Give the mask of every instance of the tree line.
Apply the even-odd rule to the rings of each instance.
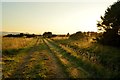
[[[31,34],[27,34],[22,33],[18,34],[9,34],[2,37],[24,37],[28,38],[40,36],[42,35]]]

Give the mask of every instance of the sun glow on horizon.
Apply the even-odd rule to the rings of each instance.
[[[46,31],[50,31],[56,34],[61,34],[74,33],[78,31],[93,31],[97,32],[97,28],[96,26],[97,20],[99,20],[101,15],[103,15],[108,5],[107,3],[85,3],[65,2],[67,3],[61,2],[37,2],[22,2],[24,3],[16,2],[3,2],[2,7],[2,11],[3,31],[20,32],[27,32],[41,34],[45,32]]]

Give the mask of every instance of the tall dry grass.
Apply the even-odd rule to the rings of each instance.
[[[2,50],[15,49],[23,48],[27,46],[28,44],[29,46],[29,44],[32,40],[32,38],[9,38],[6,37],[2,38]]]

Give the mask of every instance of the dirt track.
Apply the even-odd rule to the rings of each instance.
[[[50,40],[48,39],[44,39],[38,38],[33,42],[34,44],[26,50],[26,47],[25,50],[17,52],[20,54],[16,54],[16,56],[11,57],[14,59],[13,61],[8,63],[5,62],[6,65],[4,65],[3,70],[3,77],[6,78],[85,78],[89,76],[89,73],[87,72],[79,66],[78,66],[76,62],[72,60],[73,57],[68,53],[67,52],[67,51],[60,47],[56,47],[59,46]],[[4,69],[7,68],[8,68],[9,66],[9,68],[8,72],[5,72]],[[17,55],[17,61],[15,61]]]
[[[5,62],[6,65],[3,65],[3,78],[67,78],[67,76],[64,72],[62,68],[58,62],[57,58],[55,57],[54,53],[52,53],[48,46],[46,44],[43,40],[38,38],[38,39],[35,40],[34,45],[27,50],[19,52],[18,57],[18,61],[17,63],[14,59],[13,61],[8,63],[9,62]],[[8,66],[8,65],[12,66],[9,71],[10,72],[4,72],[4,69],[9,67]],[[13,59],[15,58],[13,57],[12,57]]]
[[[44,41],[46,42],[46,43],[52,52],[58,59],[60,62],[58,63],[61,63],[63,65],[65,73],[66,72],[70,78],[85,78],[90,76],[88,72],[87,72],[78,65],[77,62],[72,60],[73,56],[71,57],[70,53],[67,53],[69,52],[64,49],[60,47],[58,47],[58,44],[56,44],[52,41],[48,39]]]

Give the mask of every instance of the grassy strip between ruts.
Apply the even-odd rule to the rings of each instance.
[[[67,71],[66,72],[66,68],[61,62],[53,50],[54,49],[50,47],[49,44],[45,38],[44,41],[48,47],[47,48],[53,55],[57,63],[58,65],[59,63],[59,65],[63,70],[63,71],[65,74],[65,78],[66,78],[70,77]]]
[[[93,64],[89,62],[84,61],[81,59],[79,59],[74,56],[69,54],[68,52],[64,53],[66,51],[64,50],[59,46],[58,47],[58,43],[57,45],[56,43],[51,41],[51,40],[48,41],[52,42],[50,43],[56,46],[58,48],[62,50],[60,50],[63,55],[72,62],[76,64],[73,65],[78,65],[76,66],[81,67],[91,74],[91,77],[96,77],[94,78],[98,77],[98,78],[102,77],[106,77],[106,72],[104,68],[102,68],[100,69]]]
[[[52,44],[52,46],[53,49],[51,50],[54,51],[54,52],[59,59],[59,60],[62,60],[61,63],[62,62],[62,64],[64,65],[66,72],[70,73],[69,74],[69,77],[76,78],[81,78],[83,77],[86,78],[91,76],[83,69],[78,65],[79,64],[74,61],[75,59],[76,61],[76,58],[72,56],[69,55],[69,53],[68,55],[66,51],[59,47],[54,45],[54,43],[53,45],[52,42],[49,41],[49,43]],[[63,64],[64,62],[63,63],[63,59],[70,63],[69,65],[65,64]],[[77,74],[75,73],[71,74],[71,71],[73,70],[69,71],[71,70],[69,69],[74,69],[74,72],[77,72]],[[81,75],[78,76],[78,75],[80,71]],[[60,55],[60,54],[63,56],[62,58]],[[57,52],[58,52],[58,53],[57,54]],[[78,60],[77,61],[78,63]],[[75,74],[76,74],[76,75],[75,76]]]

